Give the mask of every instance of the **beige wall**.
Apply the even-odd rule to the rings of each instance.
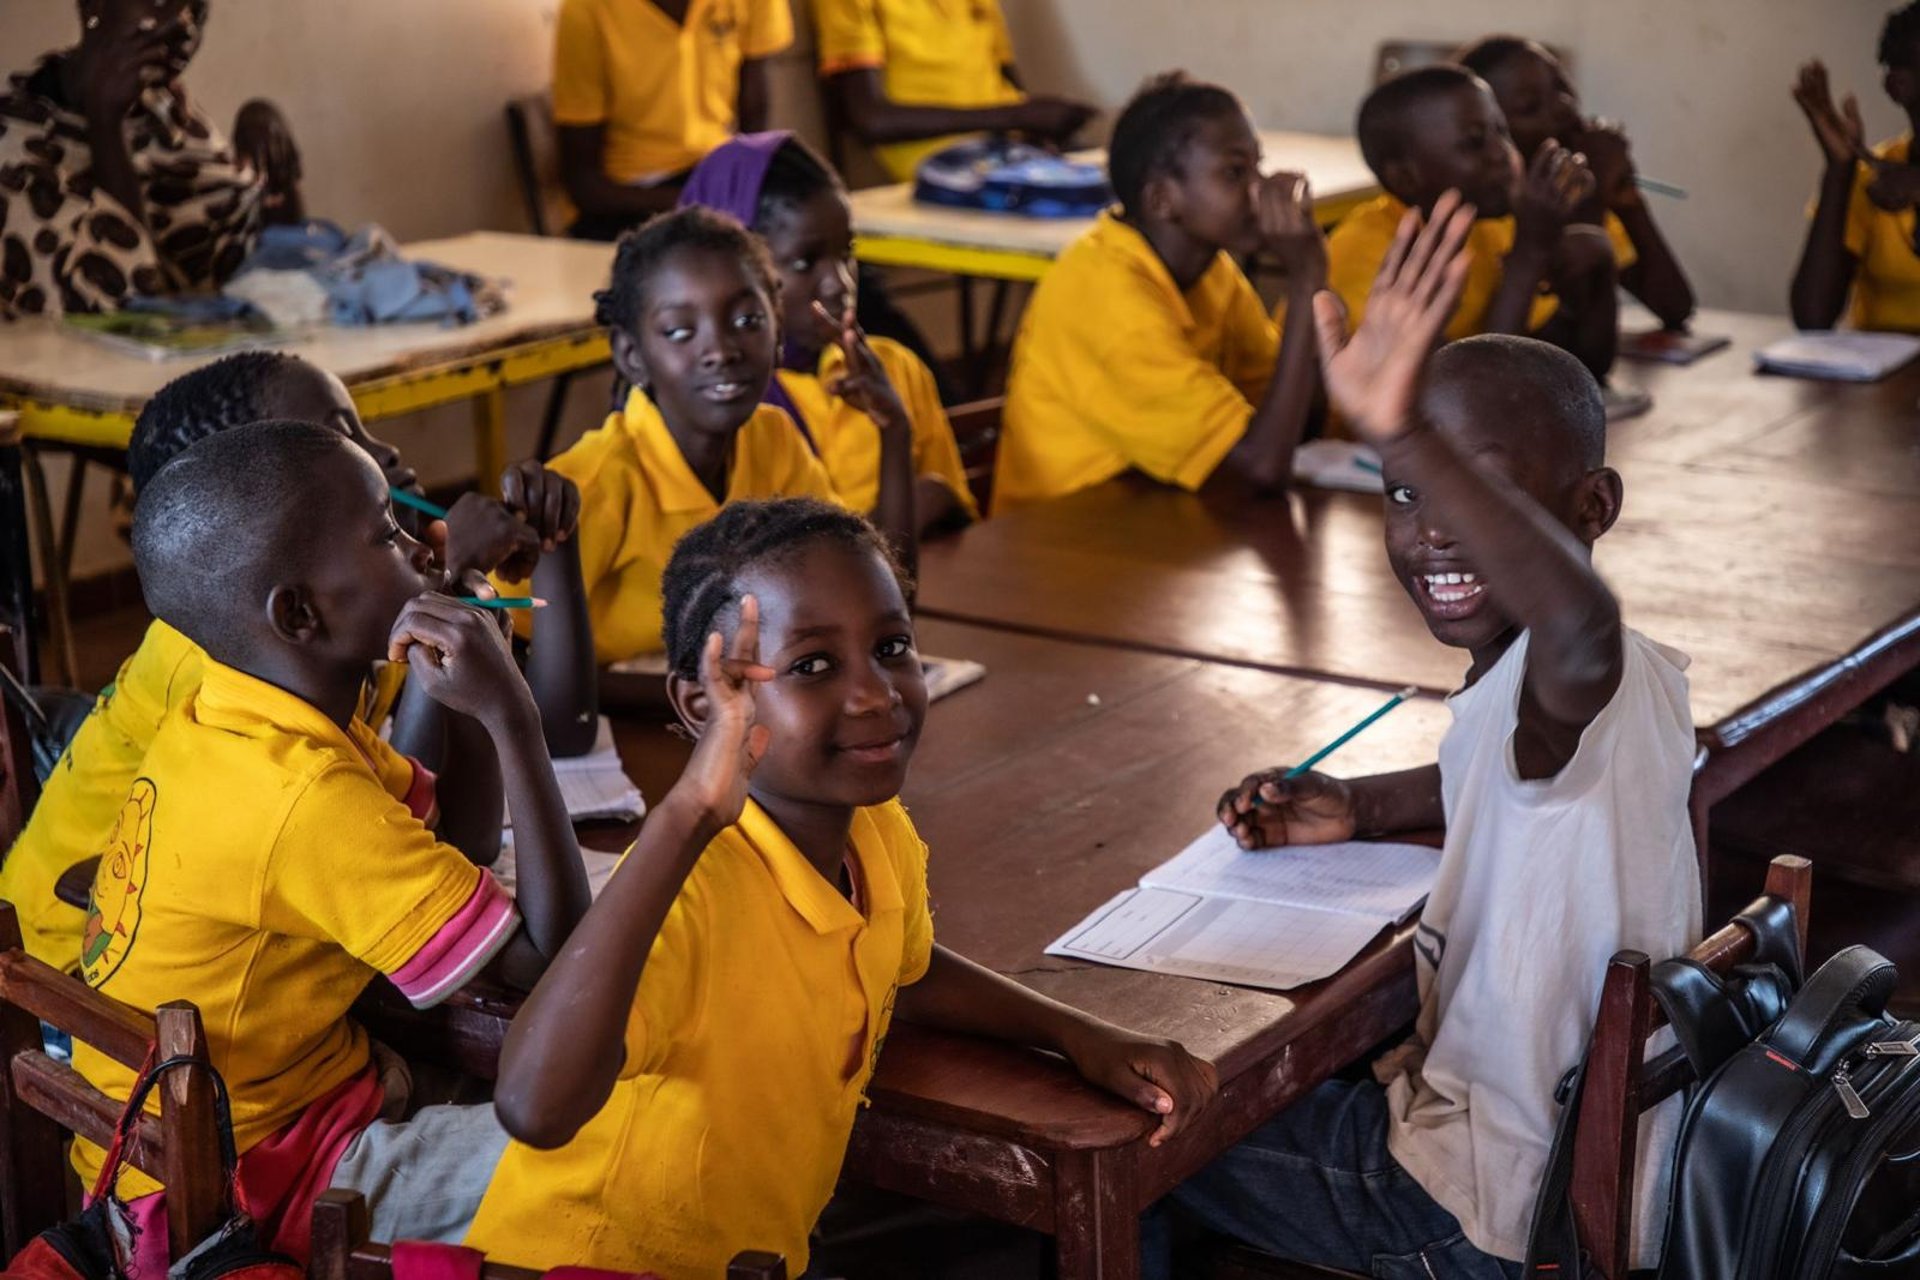
[[[1705,304],[1781,311],[1816,162],[1815,148],[1786,90],[1798,61],[1815,53],[1827,59],[1838,83],[1859,89],[1875,136],[1893,131],[1899,120],[1878,92],[1872,44],[1885,7],[1862,0],[1454,0],[1444,5],[1394,0],[1004,0],[1029,84],[1117,107],[1145,74],[1175,65],[1235,87],[1263,125],[1326,131],[1347,130],[1379,40],[1397,37],[1460,39],[1494,29],[1524,29],[1574,53],[1578,80],[1590,109],[1626,120],[1643,170],[1691,189],[1690,200],[1655,202]],[[270,95],[285,107],[304,151],[310,209],[350,225],[375,220],[409,240],[480,228],[525,229],[504,142],[503,103],[545,84],[554,0],[214,0],[209,37],[188,81],[217,119],[226,120],[247,96]],[[17,67],[74,36],[73,0],[0,0],[0,61]],[[386,431],[432,482],[458,480],[469,457],[465,414],[452,410],[391,424]],[[818,111],[804,48],[785,56],[777,81],[776,114],[817,136]],[[84,574],[123,560],[122,552],[92,519],[75,567]],[[512,398],[515,450],[530,448],[545,393],[536,387]],[[594,379],[574,395],[570,430],[592,423],[605,402],[605,383]]]

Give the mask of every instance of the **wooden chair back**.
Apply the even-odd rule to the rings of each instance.
[[[93,1087],[70,1066],[47,1055],[41,1046],[43,1021],[137,1072],[155,1047],[158,1061],[180,1056],[207,1063],[206,1040],[197,1008],[184,1000],[165,1004],[151,1018],[97,993],[79,980],[25,954],[13,905],[0,900],[0,1240],[9,1258],[40,1232],[69,1216],[63,1135],[71,1133],[104,1148],[111,1144],[123,1104]],[[155,1088],[160,1097],[160,1116],[142,1113],[133,1126],[127,1146],[127,1163],[166,1185],[170,1245],[176,1260],[225,1222],[230,1210],[211,1071],[188,1068],[169,1071]]]
[[[1647,1062],[1646,1041],[1666,1023],[1648,985],[1651,963],[1644,953],[1623,950],[1612,957],[1605,977],[1590,1047],[1575,1134],[1571,1191],[1577,1232],[1597,1274],[1607,1280],[1627,1280],[1631,1256],[1630,1226],[1639,1115],[1689,1085],[1693,1073],[1677,1048]],[[1764,897],[1790,905],[1802,955],[1806,948],[1812,864],[1796,856],[1773,858],[1766,877]],[[1737,919],[1716,931],[1690,952],[1690,957],[1715,973],[1724,973],[1754,956],[1756,936]]]
[[[371,1241],[367,1208],[361,1193],[340,1189],[325,1191],[315,1201],[312,1218],[312,1253],[308,1273],[310,1280],[393,1280],[391,1246]],[[786,1280],[785,1260],[777,1254],[759,1252],[737,1254],[728,1267],[727,1280]],[[482,1269],[482,1280],[538,1280],[542,1272],[489,1261]]]
[[[993,475],[1004,410],[1004,397],[994,397],[954,406],[947,412],[960,453],[967,483],[982,511],[988,511],[992,492]]]
[[[514,99],[505,108],[510,143],[516,177],[532,231],[539,236],[562,236],[574,216],[562,179],[556,130],[549,95],[542,93]]]
[[[22,831],[36,801],[39,789],[32,762],[32,746],[25,718],[15,699],[0,692],[0,861]],[[0,677],[24,689],[25,683],[18,662],[14,630],[0,621]]]

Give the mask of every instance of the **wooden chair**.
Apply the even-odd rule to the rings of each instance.
[[[312,1219],[312,1254],[308,1274],[311,1280],[392,1280],[393,1272],[390,1246],[370,1241],[368,1213],[363,1197],[357,1192],[336,1189],[323,1192],[315,1202]],[[729,1264],[726,1280],[786,1280],[786,1265],[781,1255],[752,1251],[736,1255]],[[486,1263],[482,1271],[482,1280],[538,1280],[542,1272],[498,1263]]]
[[[32,763],[31,741],[24,715],[14,697],[0,696],[0,860],[19,836],[36,801],[39,789]],[[0,622],[0,679],[19,681],[14,631]]]
[[[530,225],[535,235],[550,237],[565,235],[575,212],[564,188],[550,96],[543,93],[514,99],[507,104],[505,113],[515,172]],[[551,456],[573,375],[570,370],[557,375],[551,388],[534,456],[543,461]]]
[[[134,1070],[139,1070],[154,1046],[161,1061],[180,1056],[207,1063],[206,1041],[197,1008],[184,1000],[163,1005],[151,1019],[24,954],[14,906],[0,901],[0,1242],[9,1258],[40,1232],[69,1215],[64,1137],[68,1132],[106,1148],[111,1142],[123,1105],[95,1088],[69,1066],[42,1052],[42,1020]],[[229,1208],[211,1071],[190,1069],[171,1071],[158,1084],[160,1115],[142,1114],[134,1124],[127,1148],[128,1163],[166,1185],[170,1241],[175,1260],[225,1222]]]
[[[1004,396],[964,403],[948,410],[948,415],[960,453],[967,483],[982,511],[988,511],[992,492],[993,475],[1004,410]]]

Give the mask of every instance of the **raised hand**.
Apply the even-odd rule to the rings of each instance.
[[[769,730],[757,723],[752,684],[772,680],[774,671],[758,661],[759,608],[755,596],[746,595],[741,598],[739,624],[731,646],[717,630],[708,636],[701,658],[700,679],[707,710],[697,746],[671,793],[675,803],[689,804],[715,831],[735,824],[744,809],[751,777],[767,748]]]
[[[904,404],[854,318],[851,306],[843,317],[835,317],[817,300],[813,305],[814,315],[834,343],[840,347],[845,357],[845,371],[827,387],[829,393],[843,399],[870,417],[883,432],[909,429],[910,419]]]
[[[1336,843],[1351,839],[1356,831],[1355,795],[1346,781],[1313,771],[1288,779],[1281,769],[1252,774],[1222,796],[1216,814],[1243,849],[1252,850],[1300,845]]]
[[[1041,95],[1028,98],[1019,108],[1020,130],[1040,140],[1056,144],[1065,144],[1094,116],[1096,109],[1088,104],[1056,97]]]
[[[1323,379],[1330,401],[1363,438],[1376,444],[1392,441],[1411,429],[1421,371],[1458,302],[1470,261],[1463,248],[1476,212],[1451,189],[1440,197],[1424,224],[1415,210],[1405,214],[1369,294],[1362,325],[1349,337],[1339,297],[1325,290],[1315,295],[1313,305]]]
[[[539,538],[542,552],[549,552],[572,537],[577,529],[581,505],[580,493],[573,481],[535,460],[530,459],[514,464],[504,472],[501,479],[502,502],[505,508],[525,522]]]
[[[1315,290],[1323,286],[1327,273],[1326,243],[1314,216],[1310,184],[1303,173],[1278,172],[1253,181],[1252,190],[1263,249],[1285,268],[1290,289],[1302,283]]]
[[[1865,142],[1865,132],[1856,97],[1850,93],[1843,99],[1840,109],[1836,110],[1831,94],[1827,70],[1817,58],[1801,66],[1791,94],[1804,113],[1829,164],[1838,166],[1869,158]]]
[[[1596,179],[1581,155],[1569,151],[1557,141],[1549,140],[1540,147],[1521,181],[1513,203],[1516,240],[1550,253],[1556,245],[1560,234],[1573,219],[1580,206],[1595,194]]]
[[[1583,155],[1593,175],[1598,198],[1607,209],[1617,209],[1639,203],[1641,198],[1634,181],[1636,173],[1629,142],[1619,122],[1596,118],[1585,121],[1582,129],[1568,141],[1578,154]]]
[[[476,492],[467,492],[454,502],[446,518],[446,565],[455,577],[473,568],[488,573],[497,572],[511,581],[529,577],[542,552],[542,536],[534,527],[501,502]]]
[[[112,125],[124,119],[147,88],[160,83],[166,78],[168,63],[167,28],[156,24],[107,21],[85,31],[66,68],[66,90],[89,121],[96,125]]]
[[[1195,1057],[1176,1041],[1145,1036],[1104,1025],[1068,1049],[1068,1056],[1084,1078],[1162,1118],[1159,1126],[1148,1139],[1156,1147],[1174,1135],[1212,1099],[1218,1088],[1216,1071],[1210,1063]]]
[[[531,709],[531,695],[511,657],[504,634],[486,612],[460,603],[444,595],[429,593],[414,597],[403,608],[390,633],[388,658],[409,665],[409,679],[439,704],[489,725],[498,723],[503,712]]]

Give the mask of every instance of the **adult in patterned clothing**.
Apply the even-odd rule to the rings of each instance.
[[[30,70],[14,74],[0,96],[0,317],[116,309],[132,294],[165,294],[218,287],[241,263],[265,223],[303,218],[299,154],[277,109],[261,100],[241,108],[232,146],[187,96],[180,78],[201,44],[208,0],[79,0],[82,35],[77,46],[47,54]]]

